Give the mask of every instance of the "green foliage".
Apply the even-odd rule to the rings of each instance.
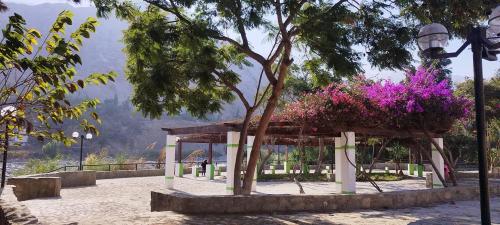
[[[257,177],[257,181],[259,182],[274,181],[288,181],[293,182],[295,177],[298,181],[302,182],[306,182],[317,181],[317,182],[322,181],[324,182],[328,181],[326,174],[317,174],[310,173],[306,174],[302,174],[298,175],[290,174],[261,174]]]
[[[489,80],[484,82],[484,86],[485,110],[487,126],[486,128],[487,138],[488,157],[491,164],[492,165],[498,164],[498,157],[494,149],[500,149],[500,97],[500,71],[495,76]],[[460,158],[463,162],[477,162],[477,153],[476,138],[474,134],[475,128],[475,124],[474,113],[471,113],[471,118],[456,124],[451,133],[446,137],[445,142],[449,147],[455,156]],[[474,99],[474,81],[469,79],[458,84],[454,95],[464,96],[470,99]]]
[[[74,140],[66,136],[62,130],[57,128],[66,119],[79,119],[87,109],[93,108],[99,103],[99,99],[86,99],[76,104],[72,104],[66,99],[69,95],[90,85],[103,84],[113,81],[116,74],[112,72],[105,74],[96,73],[82,79],[76,79],[77,72],[75,68],[82,64],[79,54],[84,39],[89,38],[91,33],[95,32],[97,21],[93,18],[89,18],[70,34],[66,36],[66,28],[72,24],[73,14],[69,11],[62,11],[57,18],[46,35],[42,35],[38,30],[26,27],[26,22],[23,17],[15,13],[9,17],[9,21],[2,31],[4,37],[0,42],[0,82],[3,86],[0,90],[0,107],[12,106],[17,109],[0,118],[0,124],[8,124],[9,136],[15,136],[14,131],[20,131],[25,129],[27,134],[42,140],[47,139],[55,139],[67,145],[74,144]],[[80,121],[80,125],[84,131],[99,134],[93,123],[100,122],[98,115],[92,113],[94,122],[84,119]],[[3,131],[0,138],[5,139]]]
[[[42,146],[42,152],[48,157],[52,158],[61,153],[61,149],[63,146],[64,145],[60,142],[53,140],[50,141]]]
[[[307,174],[302,174],[298,175],[288,174],[262,174],[257,177],[258,182],[279,181],[286,181],[293,182],[294,177],[301,182],[325,182],[329,181],[326,174],[316,174],[311,173]],[[374,181],[396,181],[403,180],[404,176],[394,174],[376,173],[371,173],[370,178]],[[360,182],[368,182],[363,176],[359,176],[355,179]]]
[[[319,153],[318,148],[312,147],[305,147],[305,152],[304,163],[305,161],[307,165],[308,162],[316,162],[317,158]],[[300,150],[297,148],[292,149],[294,150],[289,151],[289,162],[293,163],[291,165],[300,164],[301,160]]]
[[[61,165],[62,155],[59,154],[54,157],[49,157],[42,159],[29,159],[22,169],[17,170],[13,172],[15,176],[44,173],[55,171],[57,169],[61,167]]]
[[[412,59],[410,52],[417,26],[407,26],[406,18],[386,13],[397,9],[401,4],[395,2],[386,4],[372,2],[353,7],[345,1],[285,1],[277,5],[270,1],[146,1],[150,5],[142,12],[126,1],[114,0],[94,0],[100,16],[104,16],[114,10],[119,14],[124,14],[130,25],[125,34],[124,40],[128,57],[127,68],[127,77],[134,86],[134,93],[132,101],[145,115],[157,118],[164,112],[177,115],[184,108],[195,116],[202,116],[207,113],[218,111],[224,102],[230,102],[240,75],[231,68],[247,65],[246,59],[253,59],[252,64],[261,64],[269,81],[274,84],[277,79],[271,68],[277,69],[285,73],[289,66],[308,75],[313,88],[362,72],[360,64],[364,54],[372,65],[380,68],[401,69],[409,65]],[[269,54],[261,55],[256,52],[248,39],[247,33],[254,30],[269,34],[269,42],[277,41]],[[289,50],[288,43],[294,46],[307,56],[305,60],[289,62],[282,59],[285,49]],[[366,52],[353,50],[357,44],[366,48]],[[235,33],[241,39],[236,39],[230,35]]]
[[[120,103],[117,97],[113,99],[107,99],[101,104],[96,107],[95,111],[104,122],[96,126],[99,131],[101,131],[99,136],[93,139],[90,144],[98,146],[98,148],[108,148],[111,150],[117,150],[129,152],[138,150],[142,150],[143,147],[140,146],[141,140],[146,131],[146,126],[143,121],[145,120],[140,114],[136,113],[132,106],[127,101]]]
[[[404,146],[397,142],[394,142],[391,147],[388,147],[387,149],[389,153],[390,151],[391,158],[393,158],[396,162],[400,162],[403,159],[407,158],[409,153],[408,148]]]
[[[217,112],[221,109],[223,102],[231,101],[233,97],[229,89],[218,85],[217,79],[223,79],[230,84],[240,82],[235,73],[228,69],[223,62],[228,61],[235,63],[242,60],[231,48],[217,48],[214,41],[190,32],[189,28],[172,22],[156,7],[149,7],[147,11],[140,13],[137,17],[130,21],[129,29],[125,32],[124,41],[126,45],[127,61],[127,78],[134,87],[134,91],[131,101],[147,116],[157,118],[161,116],[164,111],[170,114],[179,114],[184,107],[195,116],[202,117],[207,113]]]
[[[371,173],[369,175],[372,181],[397,181],[405,179],[405,176],[395,174],[379,173]],[[356,181],[363,182],[367,182],[369,181],[365,177],[360,174],[358,174]]]
[[[500,97],[499,99],[500,93],[500,70],[496,75],[489,80],[484,82],[484,92],[485,104],[486,120],[492,120],[500,118]],[[467,97],[474,100],[474,80],[468,79],[463,82],[458,84],[455,93],[455,95]]]
[[[95,153],[91,153],[86,156],[83,163],[85,165],[92,165],[90,166],[84,166],[84,170],[88,170],[105,171],[109,170],[109,167],[102,164],[108,164],[112,162],[108,159],[108,152],[104,150],[99,151],[101,152]],[[93,165],[98,165],[96,166],[91,166]]]
[[[430,0],[421,0],[417,1],[413,0],[398,0],[394,3],[400,8],[401,16],[405,17],[408,23],[418,23],[422,24],[439,23],[443,24],[448,30],[452,37],[456,37],[465,38],[472,25],[479,25],[484,23],[492,9],[498,5],[498,0],[442,0],[438,1]]]

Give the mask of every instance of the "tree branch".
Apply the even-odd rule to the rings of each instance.
[[[249,110],[251,107],[249,103],[240,89],[239,89],[233,84],[224,79],[222,73],[218,71],[214,71],[214,74],[219,78],[218,81],[222,83],[228,87],[230,89],[236,93],[242,102],[246,109],[247,110]]]
[[[287,39],[289,37],[285,36],[287,35],[286,27],[283,21],[283,17],[282,13],[280,0],[278,0],[274,1],[274,3],[276,12],[277,20],[279,29],[283,37],[283,39]]]
[[[238,30],[242,39],[244,48],[245,47],[248,47],[248,39],[246,33],[246,32],[242,18],[242,5],[241,0],[237,0],[239,1],[235,1],[235,2],[237,6],[237,11],[235,12],[234,13],[236,17],[237,27]]]

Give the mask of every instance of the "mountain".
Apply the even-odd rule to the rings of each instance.
[[[96,33],[92,35],[90,39],[86,39],[81,50],[81,56],[83,65],[77,68],[78,73],[77,76],[86,76],[95,72],[102,72],[115,71],[120,74],[115,83],[113,83],[105,87],[91,88],[87,89],[81,94],[93,97],[107,98],[111,98],[116,94],[121,99],[127,99],[130,94],[131,87],[124,77],[125,56],[122,51],[123,45],[121,41],[122,35],[122,30],[127,29],[127,23],[110,17],[109,19],[99,19],[100,24],[97,28]],[[70,32],[75,29],[89,17],[95,17],[97,9],[89,7],[74,7],[68,4],[51,4],[29,5],[8,3],[9,10],[0,14],[0,23],[5,24],[9,17],[15,12],[21,15],[26,19],[28,26],[40,30],[42,34],[46,34],[60,12],[64,10],[69,10],[74,13],[73,24],[69,29]]]
[[[125,77],[124,72],[126,57],[123,51],[124,45],[122,41],[123,34],[123,30],[127,29],[127,23],[111,16],[108,18],[97,18],[100,24],[91,38],[84,41],[84,45],[81,50],[81,56],[83,65],[79,67],[77,76],[86,76],[95,72],[101,72],[116,71],[119,75],[115,82],[103,87],[90,87],[79,94],[85,96],[94,97],[98,97],[102,99],[111,99],[116,95],[122,101],[127,101],[131,93],[132,89],[130,84]],[[96,9],[92,7],[75,7],[69,4],[56,4],[48,3],[36,5],[32,5],[8,3],[9,10],[0,14],[0,24],[5,24],[10,16],[15,12],[21,15],[26,19],[28,26],[39,30],[45,35],[59,13],[64,10],[69,10],[74,13],[73,24],[69,31],[74,30],[77,26],[85,21],[89,17],[96,17]],[[242,90],[244,94],[250,98],[255,95],[256,86],[261,69],[257,67],[249,67],[242,69],[236,69],[241,75],[242,81],[239,86]],[[214,117],[221,119],[239,117],[243,116],[244,110],[240,102],[237,99],[234,103],[226,105],[225,109],[222,114]]]
[[[78,76],[86,76],[95,72],[103,72],[116,71],[119,75],[115,82],[105,86],[89,87],[74,97],[97,97],[103,100],[103,104],[112,104],[99,106],[97,112],[102,111],[103,124],[100,128],[102,138],[97,137],[91,144],[96,151],[104,147],[114,153],[125,151],[135,154],[140,154],[140,149],[144,149],[152,143],[157,143],[156,152],[165,142],[163,132],[158,132],[163,126],[183,126],[204,123],[208,120],[199,120],[184,113],[178,116],[165,117],[161,120],[151,120],[135,113],[133,108],[118,107],[122,103],[128,104],[132,89],[124,74],[126,56],[122,50],[124,46],[122,40],[123,30],[127,29],[127,23],[111,16],[107,18],[97,18],[100,24],[90,39],[85,40],[81,51],[82,65],[77,68]],[[16,12],[25,18],[29,27],[35,28],[46,34],[59,13],[64,10],[69,10],[74,13],[73,24],[67,32],[70,32],[89,17],[96,17],[96,9],[91,7],[75,7],[69,4],[53,4],[49,3],[34,5],[7,3],[9,10],[0,14],[0,26],[5,26],[9,16]],[[243,92],[249,99],[253,99],[261,70],[259,67],[247,67],[242,69],[236,68],[237,72],[241,74],[241,82],[239,86]],[[206,116],[211,120],[224,120],[244,117],[245,109],[237,98],[233,103],[226,104],[222,112]],[[69,121],[68,132],[76,127]],[[32,143],[34,149],[38,149],[40,144]],[[126,125],[136,124],[138,129]],[[128,110],[123,113],[119,110]],[[120,103],[115,103],[116,98]],[[120,115],[118,120],[117,115]]]

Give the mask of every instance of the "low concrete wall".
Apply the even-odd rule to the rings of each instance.
[[[375,169],[379,169],[384,170],[386,166],[387,167],[391,170],[394,170],[396,167],[396,163],[389,162],[386,162],[382,163],[375,163],[373,168]],[[424,164],[424,171],[432,171],[432,165],[428,164]],[[406,170],[408,167],[408,163],[400,163],[400,167],[404,170]],[[368,169],[370,165],[368,164],[362,166],[366,169]]]
[[[396,164],[391,162],[384,162],[382,163],[375,163],[373,168],[375,169],[384,170],[387,166],[390,170],[394,170],[396,168]],[[429,164],[424,164],[424,170],[427,171],[432,171],[432,166]],[[403,170],[405,170],[409,167],[407,163],[401,163],[400,166]],[[275,165],[276,170],[282,170],[284,169],[284,165],[282,164],[280,165]],[[327,163],[325,164],[326,163],[322,164],[322,169],[326,169],[326,166],[330,166],[332,165]],[[317,165],[311,164],[309,166],[310,169],[315,169]],[[363,164],[363,168],[368,169],[370,166],[370,164]],[[266,165],[263,169],[268,170],[270,169],[270,165]],[[293,167],[290,168],[293,169]],[[335,169],[335,164],[334,167]]]
[[[456,174],[456,178],[458,179],[471,178],[479,178],[479,173],[477,172],[457,172]],[[488,177],[491,178],[496,179],[500,179],[500,172],[497,173],[496,171],[493,173],[488,173]]]
[[[216,214],[239,213],[259,213],[292,212],[312,211],[316,212],[347,211],[363,209],[391,209],[413,207],[421,207],[455,201],[476,199],[479,195],[479,189],[476,187],[452,187],[441,189],[432,189],[369,194],[343,195],[267,195],[233,196],[229,195],[223,196],[195,196],[179,193],[164,193],[151,191],[151,211],[171,211],[188,214]],[[490,196],[500,195],[500,185],[490,186]]]
[[[83,171],[60,172],[58,172],[32,175],[29,177],[59,177],[61,178],[62,188],[73,187],[87,186],[91,186],[96,185],[96,171],[85,170]]]
[[[61,188],[61,177],[18,177],[16,178],[9,178],[7,184],[10,185],[14,185],[13,191],[18,200],[21,201],[33,199],[37,198],[50,197],[59,197]]]
[[[152,170],[126,170],[106,171],[97,171],[96,174],[96,179],[111,179],[118,178],[137,177],[141,177],[158,176],[162,176],[166,173],[164,169],[154,169]]]
[[[18,201],[14,195],[12,190],[12,186],[7,186],[1,191],[0,208],[0,225],[21,224],[31,224],[36,225],[41,224],[35,216],[31,214],[30,210],[24,205]]]

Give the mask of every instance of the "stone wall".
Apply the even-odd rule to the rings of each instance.
[[[31,175],[30,177],[59,177],[61,178],[62,188],[73,187],[87,186],[91,186],[96,185],[96,171],[85,170],[83,171],[58,172],[42,174]]]
[[[384,162],[382,163],[375,163],[373,168],[375,169],[384,170],[387,166],[390,170],[394,170],[396,168],[396,164],[391,162]],[[427,171],[432,171],[432,166],[429,164],[424,164],[424,170]],[[408,164],[406,163],[400,163],[400,167],[404,170],[408,169]],[[280,165],[275,165],[275,169],[278,170],[282,170],[284,169],[284,165],[282,164]],[[322,163],[322,169],[326,169],[326,166],[330,166],[332,165],[328,163],[324,163],[323,165]],[[365,164],[364,163],[363,168],[368,169],[370,165],[369,164]],[[316,165],[312,164],[308,166],[312,169],[316,168]],[[267,165],[263,168],[266,170],[270,170],[270,165]],[[335,164],[334,167],[335,169]]]
[[[126,170],[106,171],[97,171],[96,174],[96,179],[113,179],[118,178],[137,177],[141,177],[158,176],[162,176],[166,173],[164,169],[153,169],[151,170]]]
[[[41,224],[35,216],[31,214],[28,208],[16,200],[16,198],[13,193],[11,186],[7,186],[1,191],[0,208],[0,225],[23,224],[31,224],[36,225]]]
[[[8,185],[13,185],[13,192],[17,198],[18,201],[30,200],[31,199],[47,197],[59,197],[61,188],[61,177],[17,177],[15,178],[9,178],[7,182]]]
[[[343,195],[267,195],[233,196],[229,195],[223,196],[194,196],[181,193],[164,193],[151,191],[151,211],[171,211],[188,214],[256,213],[293,212],[311,211],[318,212],[347,211],[365,209],[392,209],[412,207],[422,207],[455,201],[476,199],[479,195],[479,189],[476,187],[448,187],[450,188],[389,192],[385,193],[367,194]],[[490,186],[490,196],[500,195],[500,185]]]
[[[456,174],[456,178],[458,179],[471,178],[479,178],[479,173],[477,172],[457,172]],[[491,178],[496,179],[500,179],[500,171],[493,171],[493,173],[488,173],[488,177]]]

